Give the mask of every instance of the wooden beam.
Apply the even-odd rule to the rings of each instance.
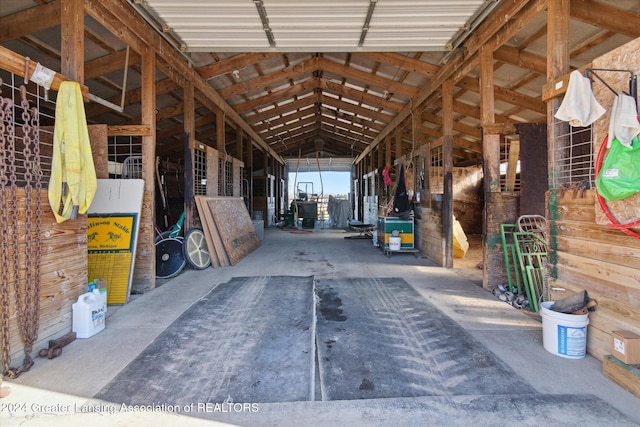
[[[546,105],[541,99],[532,97],[506,88],[494,85],[494,98],[533,111],[544,115],[546,111]],[[457,83],[457,86],[470,91],[478,92],[478,80],[470,77],[465,77]]]
[[[379,110],[388,110],[396,113],[400,112],[404,108],[404,104],[382,98],[382,97],[366,92],[352,88],[347,87],[341,84],[324,79],[320,79],[319,88],[325,91],[335,94],[339,96],[348,98],[357,102]]]
[[[403,155],[402,144],[402,129],[401,127],[397,127],[395,131],[395,150],[394,163]]]
[[[177,141],[173,143],[163,143],[158,146],[158,152],[165,153],[169,151],[178,151],[181,153],[184,151],[182,147],[184,143],[184,124],[181,122],[173,126],[157,130],[156,135],[156,141],[162,141],[169,138],[173,138],[177,137]],[[195,129],[210,123],[214,120],[214,114],[210,114],[199,117],[195,120]],[[195,139],[199,139],[196,134]]]
[[[296,126],[294,121],[310,115],[314,115],[318,113],[318,111],[312,103],[305,108],[300,108],[285,116],[277,117],[270,120],[259,125],[254,125],[254,129],[258,134],[262,134],[264,132],[281,132],[287,128]]]
[[[455,122],[451,119],[451,131],[455,130],[475,138],[481,138],[481,133],[480,129],[470,126],[464,124],[459,122]],[[441,126],[443,125],[444,121],[443,117],[438,116],[431,113],[423,112],[420,117],[425,121]],[[438,136],[443,136],[447,134],[443,132]]]
[[[156,123],[155,119],[156,101],[155,85],[156,77],[156,52],[146,50],[142,52],[141,77],[141,86],[143,90],[143,96],[141,102],[141,122],[150,124],[150,131],[148,135],[142,136],[142,161],[143,167],[142,176],[144,180],[144,193],[143,208],[140,221],[139,242],[139,249],[136,257],[140,262],[136,262],[136,282],[141,283],[143,288],[155,288],[155,231],[153,225],[155,221],[155,192],[156,182],[155,178],[156,134]]]
[[[126,49],[89,61],[85,62],[84,67],[85,80],[87,81],[102,76],[111,72],[121,70],[124,68],[126,61]],[[129,55],[129,66],[139,63],[141,59],[140,55],[136,52],[130,50]]]
[[[225,74],[233,72],[235,70],[241,70],[248,66],[256,64],[282,54],[274,52],[259,52],[257,53],[242,53],[201,67],[197,69],[198,74],[204,79],[207,80]]]
[[[47,29],[61,24],[61,0],[57,0],[50,3],[28,9],[9,15],[0,18],[0,43],[15,39]]]
[[[297,120],[293,123],[291,123],[285,127],[281,127],[277,129],[272,129],[265,131],[261,134],[265,141],[278,141],[281,139],[285,142],[289,137],[289,135],[295,132],[302,127],[309,125],[309,124],[318,122],[319,114],[315,112],[313,115]]]
[[[184,202],[184,222],[185,230],[189,230],[196,226],[196,209],[193,197],[194,182],[195,178],[194,167],[194,148],[196,143],[195,108],[195,97],[194,86],[191,81],[186,81],[184,87],[183,129],[184,136],[185,167],[190,162],[192,167],[184,172],[185,181],[192,181],[189,183],[185,183],[185,189],[190,188],[190,192],[185,191]],[[187,152],[192,161],[187,163]]]
[[[479,57],[480,59],[480,72],[481,120],[482,125],[495,123],[494,110],[494,101],[493,52],[487,48],[481,48]],[[498,192],[500,189],[500,135],[484,134],[483,139],[484,188],[486,193],[491,192]]]
[[[529,70],[542,75],[546,74],[546,58],[543,56],[537,55],[533,53],[524,51],[514,47],[503,45],[494,52],[494,58],[516,66],[523,69]]]
[[[377,128],[382,126],[374,122],[378,121],[383,123],[387,123],[392,120],[393,116],[385,113],[379,112],[370,108],[356,105],[336,98],[319,95],[319,101],[324,105],[330,105],[342,110],[354,113],[363,123],[367,123],[370,128]]]
[[[453,140],[452,135],[448,134],[443,137],[443,183],[442,220],[442,237],[444,241],[444,252],[443,267],[448,268],[453,268],[453,175]],[[451,83],[445,82],[445,84],[453,84]]]
[[[276,104],[281,101],[290,99],[296,96],[300,96],[318,88],[319,79],[313,78],[308,80],[307,80],[280,90],[274,91],[264,96],[247,101],[238,103],[233,105],[233,109],[239,114],[243,114],[260,107]]]
[[[169,93],[179,89],[180,85],[169,78],[156,82],[155,86],[156,94],[159,95]],[[141,88],[131,90],[127,91],[125,101],[125,106],[140,103],[143,95],[143,89]],[[99,104],[92,105],[86,109],[87,118],[91,118],[101,114],[114,111],[106,107]],[[121,95],[119,94],[107,100],[119,106],[121,99]]]
[[[494,49],[502,45],[511,36],[519,31],[524,24],[534,17],[537,12],[546,6],[546,0],[516,0],[508,2],[502,2],[491,15],[491,19],[482,22],[468,39],[457,49],[436,74],[419,92],[413,99],[413,106],[420,106],[435,92],[440,89],[440,84],[467,66],[474,65],[478,59],[476,54],[480,47],[498,33],[509,19],[518,21],[518,25],[512,25],[500,34],[501,43],[495,43]],[[401,123],[411,112],[411,106],[407,105],[403,109],[376,139],[353,162],[358,163],[364,156],[390,132]],[[522,14],[525,18],[519,19]]]
[[[144,51],[148,47],[161,57],[168,67],[159,66],[172,80],[182,84],[186,79],[194,82],[194,89],[203,96],[212,104],[225,112],[229,119],[241,125],[251,137],[280,163],[284,162],[275,151],[271,150],[244,120],[226,102],[205,80],[201,78],[180,53],[157,33],[137,14],[125,0],[112,0],[108,2],[97,0],[85,0],[85,11],[108,30],[119,37],[136,51]]]
[[[77,82],[84,83],[84,0],[62,0],[61,19],[61,72]]]
[[[225,125],[224,113],[221,111],[215,111],[216,119],[216,148],[219,153],[226,153],[226,144]]]
[[[547,39],[547,83],[555,81],[568,73],[570,66],[569,44],[571,0],[549,0],[547,19],[548,34]],[[556,125],[556,121],[553,116],[561,101],[558,97],[550,99],[547,103],[547,123],[548,161],[549,187],[553,187],[553,178],[556,173],[555,148],[563,149],[562,145],[554,148],[553,143],[556,134],[566,134],[569,127],[568,123],[561,122]],[[558,90],[558,84],[554,87]],[[564,143],[559,140],[559,144]]]
[[[640,28],[638,14],[637,10],[634,12],[624,10],[611,5],[598,2],[591,0],[570,0],[570,16],[587,24],[594,25],[607,30],[633,38],[640,38]],[[551,34],[550,30],[547,34]]]
[[[111,137],[116,136],[151,136],[152,132],[151,125],[121,125],[117,126],[108,126],[107,136]]]
[[[334,117],[324,115],[320,115],[320,123],[325,124],[338,128],[344,129],[355,134],[356,135],[360,135],[372,139],[372,140],[377,136],[378,132],[376,131],[372,131],[368,128],[357,126],[353,124],[342,121]]]
[[[286,113],[306,108],[320,101],[319,100],[320,94],[314,94],[314,95],[301,98],[281,106],[276,106],[275,108],[269,109],[259,113],[253,114],[248,114],[243,116],[246,122],[253,126],[257,123],[266,121],[275,117],[281,116]]]
[[[506,135],[513,135],[517,133],[516,128],[513,123],[485,123],[482,127],[482,131],[485,135],[489,134]]]
[[[446,80],[442,85],[442,129],[442,136],[453,135],[453,128],[454,124],[453,119],[453,80]]]
[[[251,79],[242,81],[236,84],[220,89],[218,92],[222,98],[228,99],[246,92],[253,90],[269,88],[270,86],[287,80],[300,79],[300,76],[307,75],[312,76],[313,72],[318,69],[318,58],[314,57],[296,65]]]
[[[548,5],[548,26],[547,47],[547,80],[553,80],[562,76],[568,73],[570,60],[569,47],[570,4],[575,3],[568,0],[549,0]]]
[[[404,84],[367,72],[358,70],[347,65],[341,64],[322,58],[318,58],[318,68],[325,72],[330,72],[342,77],[355,80],[370,86],[376,86],[382,89],[385,89],[392,93],[403,95],[412,98],[416,96],[419,90],[418,88]]]
[[[432,78],[438,71],[441,67],[402,54],[390,52],[356,52],[352,54],[371,59],[378,62],[402,69],[403,70],[421,75],[428,78]]]
[[[35,70],[37,64],[32,61],[28,61],[22,56],[0,45],[0,67],[16,75],[24,78],[25,69],[27,66],[29,76],[31,76]],[[62,81],[72,81],[74,80],[59,73],[55,73],[51,86],[51,89],[58,90]],[[88,95],[89,91],[87,86],[81,84],[81,89],[84,101],[88,101]]]

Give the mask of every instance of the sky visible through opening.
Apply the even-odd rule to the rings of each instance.
[[[313,193],[318,194],[322,193],[325,197],[331,195],[336,196],[341,195],[345,196],[349,194],[350,190],[350,172],[322,172],[321,174],[317,172],[302,172],[296,173],[289,173],[288,191],[291,199],[297,194],[294,187],[294,181],[297,187],[301,187],[304,189],[305,185],[301,183],[313,183],[305,186],[310,194],[313,187]]]

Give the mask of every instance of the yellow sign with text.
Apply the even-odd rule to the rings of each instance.
[[[134,216],[126,215],[128,216],[106,216],[102,217],[94,216],[87,217],[88,226],[87,231],[87,246],[89,251],[132,251]]]

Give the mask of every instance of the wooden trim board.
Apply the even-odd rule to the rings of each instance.
[[[603,374],[608,378],[636,396],[640,398],[640,370],[637,365],[626,365],[613,356],[609,355],[604,357],[603,364]]]

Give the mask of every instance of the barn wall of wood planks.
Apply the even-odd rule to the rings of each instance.
[[[575,197],[573,192],[550,191],[547,195],[548,212],[550,223],[551,254],[549,260],[550,287],[566,289],[566,291],[552,291],[551,299],[557,299],[585,289],[598,303],[596,310],[589,315],[590,321],[587,337],[587,352],[601,360],[611,352],[611,330],[625,329],[640,333],[640,241],[606,225],[609,221],[602,215],[594,190],[587,190],[582,197]],[[640,48],[640,39],[631,42],[593,61],[592,68],[604,68],[627,69],[640,73],[640,58],[637,53]],[[594,123],[594,153],[598,150],[601,142],[608,130],[609,117],[614,95],[602,84],[594,81],[593,88],[595,97],[608,112]],[[631,220],[640,219],[640,196],[636,195],[611,205],[611,210],[622,219],[626,217]],[[619,91],[628,89],[628,74],[616,73],[606,73],[606,81]],[[634,228],[636,232],[640,233],[640,228]]]
[[[47,191],[43,189],[41,193],[42,205],[41,235],[40,298],[40,314],[38,340],[33,348],[32,357],[41,348],[47,347],[48,340],[57,338],[71,331],[72,319],[72,305],[87,288],[87,224],[86,215],[80,215],[77,220],[68,220],[58,225],[47,202]],[[9,344],[12,367],[21,365],[24,356],[23,350],[24,345],[19,331],[15,295],[12,291],[9,296],[10,305]],[[20,211],[18,228],[19,238],[19,250],[22,255],[20,259],[24,260],[25,240],[27,236],[24,230],[25,193],[23,189],[18,189],[18,211]],[[25,277],[26,264],[22,262],[19,267],[21,280]],[[10,290],[15,287],[15,277],[10,282]],[[36,236],[28,236],[34,241]],[[2,357],[0,352],[0,362]]]

